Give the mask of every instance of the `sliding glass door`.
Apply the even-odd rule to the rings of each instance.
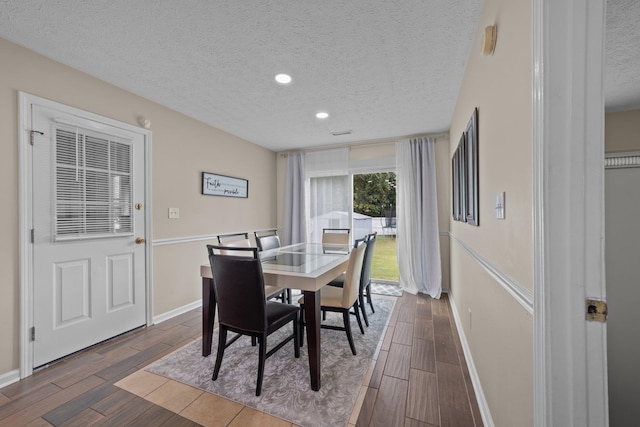
[[[353,228],[355,238],[360,238],[369,233],[377,232],[376,246],[373,255],[371,277],[382,282],[399,282],[396,246],[396,177],[394,172],[376,172],[353,175]]]
[[[351,228],[351,240],[361,238],[375,231],[378,235],[374,251],[371,277],[383,282],[399,282],[396,249],[396,185],[394,144],[382,150],[378,147],[362,147],[355,149],[356,153],[345,148],[322,150],[306,153],[307,217],[308,242],[320,243],[322,239],[323,228]]]

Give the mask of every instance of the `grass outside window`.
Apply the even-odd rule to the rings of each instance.
[[[373,256],[371,270],[371,278],[392,281],[399,281],[399,277],[396,250],[396,240],[395,236],[390,236],[378,235],[373,253]]]

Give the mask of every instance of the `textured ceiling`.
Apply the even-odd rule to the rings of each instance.
[[[608,111],[614,111],[640,107],[640,0],[608,0],[607,7],[605,57],[605,103]]]
[[[0,0],[0,36],[134,93],[275,151],[321,145],[373,140],[423,133],[435,133],[448,131],[482,6],[482,0],[271,0],[267,1],[209,0],[168,1],[148,0],[113,0],[93,3],[85,0]],[[608,33],[606,99],[609,106],[618,109],[640,104],[638,23],[640,0],[611,0],[607,22],[612,37]],[[289,86],[277,86],[272,77],[281,72],[292,74],[294,80]],[[316,119],[314,114],[322,109],[331,115],[327,120]],[[330,134],[349,130],[354,133],[337,137]]]

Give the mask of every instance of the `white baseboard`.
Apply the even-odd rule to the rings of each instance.
[[[19,369],[16,369],[3,374],[0,374],[0,388],[2,388],[14,383],[20,380],[20,373]]]
[[[492,418],[489,407],[484,394],[480,381],[467,340],[461,325],[461,320],[458,315],[457,309],[450,293],[449,294],[449,299],[456,326],[458,332],[472,382],[484,426],[489,427],[494,427],[495,425]]]
[[[153,324],[157,324],[194,309],[202,306],[202,300],[198,300],[186,305],[153,317]]]

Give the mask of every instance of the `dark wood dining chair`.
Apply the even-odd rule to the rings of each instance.
[[[258,231],[254,232],[256,244],[260,252],[281,247],[281,243],[278,235],[277,230],[269,230],[267,231]],[[291,290],[285,287],[284,291],[287,303],[291,304],[292,300],[291,294]],[[284,303],[284,297],[283,300]]]
[[[249,234],[246,232],[242,232],[240,233],[233,233],[218,235],[216,236],[219,244],[223,244],[233,242],[237,242],[242,240],[246,240],[249,241]]]
[[[257,248],[236,248],[232,251],[237,254],[249,253],[251,256],[223,255],[218,252],[228,247],[207,245],[213,277],[214,289],[217,302],[219,321],[219,340],[212,380],[217,380],[220,371],[225,349],[244,334],[258,340],[259,357],[256,390],[256,397],[261,394],[264,371],[265,360],[290,341],[294,341],[294,355],[297,359],[300,355],[299,336],[299,306],[266,300],[264,279]],[[293,332],[267,352],[267,337],[287,324],[293,323]],[[238,335],[227,341],[228,330]]]
[[[260,251],[264,251],[272,249],[281,247],[281,243],[277,230],[270,230],[266,231],[258,231],[254,232],[256,244]]]
[[[363,334],[364,331],[360,317],[358,297],[360,278],[365,251],[367,245],[363,242],[351,251],[347,268],[344,278],[343,288],[331,287],[327,287],[323,288],[320,294],[320,307],[323,312],[329,311],[342,313],[343,317],[343,327],[333,325],[321,324],[321,328],[336,330],[345,331],[353,355],[357,354],[352,335],[350,321],[351,314],[355,314],[360,330]],[[303,342],[304,334],[304,316],[300,316],[302,327],[300,328],[300,342]],[[304,296],[297,301],[304,311]],[[350,312],[353,307],[354,313]]]
[[[252,254],[248,252],[235,252],[235,248],[251,248],[252,246],[247,233],[239,233],[235,234],[231,234],[222,236],[217,236],[220,243],[216,248],[216,251],[223,255],[233,254],[241,256],[252,256]],[[265,287],[265,293],[267,300],[278,298],[284,303],[285,302],[291,303],[291,298],[290,293],[287,292],[287,289],[272,285],[267,284]]]
[[[369,326],[368,318],[365,307],[365,298],[370,306],[373,314],[375,312],[371,296],[371,269],[373,254],[377,236],[377,232],[374,232],[365,236],[364,240],[367,244],[365,251],[359,285],[358,301],[362,316],[366,326]],[[327,285],[341,288],[344,284],[344,274],[332,281]]]

